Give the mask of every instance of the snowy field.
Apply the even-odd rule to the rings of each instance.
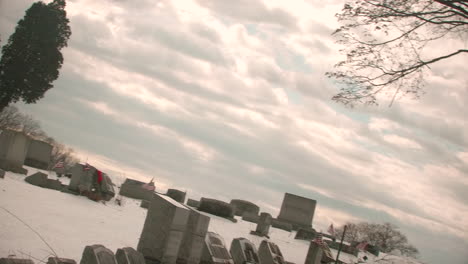
[[[82,196],[77,196],[31,185],[23,181],[26,176],[7,172],[5,178],[0,180],[0,257],[6,257],[10,255],[33,259],[37,263],[51,255],[51,251],[38,235],[18,219],[20,219],[41,235],[60,257],[71,258],[79,261],[83,250],[86,245],[101,244],[114,251],[122,247],[131,247],[136,248],[143,226],[147,211],[139,206],[141,201],[128,198],[124,198],[123,206],[117,206],[113,200],[105,204],[94,202]],[[248,238],[258,247],[263,238],[248,234],[251,230],[255,230],[255,224],[238,219],[238,224],[209,214],[211,218],[209,230],[221,234],[225,240],[228,249],[233,238],[240,237]],[[274,228],[270,228],[270,237],[280,248],[286,260],[297,264],[304,263],[309,243],[305,241],[294,239],[295,233]],[[379,263],[420,263],[409,259],[387,255]],[[340,259],[348,263],[355,263],[359,260],[351,255],[341,252]],[[61,177],[61,182],[68,185],[68,178]],[[370,259],[365,263],[374,263],[372,255],[367,255]],[[38,170],[28,167],[30,175]],[[55,173],[50,173],[49,178],[55,179]]]

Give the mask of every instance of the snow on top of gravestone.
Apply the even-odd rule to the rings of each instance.
[[[158,196],[164,199],[169,202],[175,206],[179,207],[180,208],[188,209],[188,208],[178,202],[174,200],[170,197],[162,194],[157,193]]]

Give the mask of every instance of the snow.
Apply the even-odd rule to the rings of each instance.
[[[83,250],[86,245],[101,244],[114,251],[122,247],[131,247],[136,248],[143,226],[147,211],[139,206],[141,201],[124,197],[124,205],[118,206],[113,200],[105,204],[94,202],[82,196],[77,196],[31,185],[23,181],[26,176],[7,172],[4,179],[0,179],[0,257],[6,257],[11,254],[19,257],[43,259],[51,255],[51,251],[48,247],[34,232],[8,212],[12,213],[30,226],[42,236],[60,257],[71,258],[79,261]],[[250,240],[258,247],[263,239],[257,236],[250,235],[250,231],[257,227],[254,223],[243,221],[239,218],[237,223],[213,215],[205,214],[211,217],[209,231],[216,232],[224,238],[226,245],[230,246],[232,239],[239,237],[244,237]],[[294,239],[295,233],[274,228],[270,228],[270,240],[279,246],[286,260],[297,264],[304,263],[308,248],[310,242]],[[405,258],[387,255],[384,259],[388,259],[390,263],[419,263]],[[357,257],[342,252],[339,259],[351,264],[357,262]],[[62,183],[68,184],[69,179],[61,177]],[[372,263],[373,255],[368,254],[369,259],[366,263]],[[28,167],[29,175],[37,171]],[[54,173],[45,172],[54,180]],[[378,263],[388,263],[383,261]]]

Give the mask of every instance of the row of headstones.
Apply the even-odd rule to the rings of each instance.
[[[102,245],[92,245],[90,246],[86,246],[83,252],[80,264],[145,264],[145,260],[142,254],[131,247],[127,247],[118,249],[115,255],[111,250],[107,248]],[[0,264],[35,264],[31,259],[7,258],[0,258]],[[66,258],[50,257],[48,260],[47,264],[74,264],[78,263],[75,260]]]
[[[251,242],[244,238],[233,239],[230,252],[226,248],[223,238],[218,234],[207,231],[211,218],[164,195],[155,193],[147,204],[148,210],[144,225],[137,248],[143,255],[147,264],[222,264],[237,264],[252,263],[271,264],[286,264],[277,245],[267,240],[262,241],[257,255],[255,247]],[[263,214],[255,232],[259,235],[265,236],[268,232],[271,215]],[[320,262],[305,262],[309,264],[314,264]]]

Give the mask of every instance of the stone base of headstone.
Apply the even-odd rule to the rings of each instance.
[[[311,241],[312,240],[315,238],[317,232],[313,229],[312,228],[308,229],[304,228],[300,228],[297,232],[295,236],[295,239]]]
[[[2,178],[2,180],[5,176],[5,171],[1,169],[0,170],[0,178]]]
[[[76,264],[76,261],[72,259],[64,258],[53,257],[49,257],[47,264]]]
[[[290,232],[294,229],[293,228],[292,224],[278,220],[279,219],[272,219],[272,227],[284,230]]]
[[[69,189],[68,186],[65,186],[62,190],[61,188],[61,192],[67,193],[75,195],[80,195],[79,192],[72,190]]]
[[[102,245],[93,245],[89,246],[86,246],[83,252],[82,257],[80,264],[117,264],[117,261],[115,257],[113,252]]]
[[[27,259],[11,258],[0,258],[0,264],[34,264],[34,263],[31,259]]]
[[[141,253],[130,247],[126,247],[124,248],[118,249],[115,255],[117,260],[118,264],[145,264],[145,259],[142,253]]]

